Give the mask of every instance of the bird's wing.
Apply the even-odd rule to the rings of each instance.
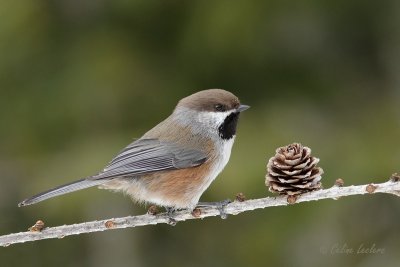
[[[206,161],[207,157],[205,153],[199,150],[193,149],[185,149],[173,143],[161,141],[157,139],[139,139],[120,152],[118,156],[114,158],[104,170],[97,175],[86,178],[64,185],[52,189],[36,195],[21,202],[18,206],[24,206],[33,204],[50,198],[86,188],[103,184],[107,179],[111,179],[115,177],[128,176],[132,176],[149,173],[157,171],[178,169],[194,167],[200,165]]]
[[[157,171],[187,168],[198,166],[205,162],[207,158],[206,154],[200,150],[192,149],[186,149],[174,143],[162,141],[155,139],[139,139],[131,144],[118,154],[108,165],[103,171],[88,179],[103,179],[121,176],[125,176],[138,175],[150,173]]]

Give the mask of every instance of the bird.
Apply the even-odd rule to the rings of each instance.
[[[241,113],[249,108],[250,106],[241,104],[238,97],[228,91],[221,89],[209,89],[199,91],[180,100],[170,116],[130,144],[114,157],[103,170],[94,175],[56,187],[28,198],[19,203],[19,207],[35,204],[44,200],[79,190],[96,186],[101,189],[106,189],[117,192],[123,192],[136,202],[166,207],[167,211],[179,209],[194,209],[199,202],[200,197],[224,168],[229,160],[236,135],[238,120]]]

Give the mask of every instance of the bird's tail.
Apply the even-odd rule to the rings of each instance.
[[[18,204],[19,207],[24,206],[31,205],[42,201],[47,199],[68,193],[72,192],[91,187],[105,183],[108,180],[102,179],[96,180],[92,180],[84,178],[64,185],[59,186],[36,195],[31,197],[24,200]]]

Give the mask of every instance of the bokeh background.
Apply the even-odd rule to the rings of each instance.
[[[252,108],[243,114],[229,165],[203,196],[203,202],[233,198],[236,193],[243,192],[249,199],[270,196],[264,184],[266,160],[275,154],[275,148],[294,142],[300,142],[312,148],[325,172],[322,183],[329,188],[337,178],[343,178],[347,185],[386,181],[392,173],[400,170],[400,2],[394,0],[372,1],[254,1],[164,1],[104,0],[90,1],[66,0],[12,1],[0,0],[0,235],[27,230],[38,218],[52,226],[145,213],[146,208],[133,204],[127,197],[101,190],[89,189],[24,208],[17,208],[18,201],[41,191],[97,172],[122,148],[166,117],[173,109],[178,99],[202,89],[223,88],[233,92]],[[16,245],[0,249],[1,266],[327,266],[398,266],[400,241],[400,199],[389,195],[351,197],[248,212],[222,220],[218,217],[180,223],[176,226],[158,225],[97,233]],[[356,253],[360,246],[383,249],[384,253]],[[346,248],[353,249],[353,253],[346,253]]]

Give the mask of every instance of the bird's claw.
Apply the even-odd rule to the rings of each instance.
[[[169,221],[168,222],[169,225],[174,226],[178,223],[177,222],[173,217],[174,213],[175,213],[176,209],[172,207],[167,207],[165,208],[166,210]]]
[[[226,212],[225,211],[225,206],[232,202],[230,199],[228,199],[218,202],[199,202],[197,205],[197,207],[210,207],[218,209],[218,210],[220,214],[221,219],[227,219],[228,216]]]

